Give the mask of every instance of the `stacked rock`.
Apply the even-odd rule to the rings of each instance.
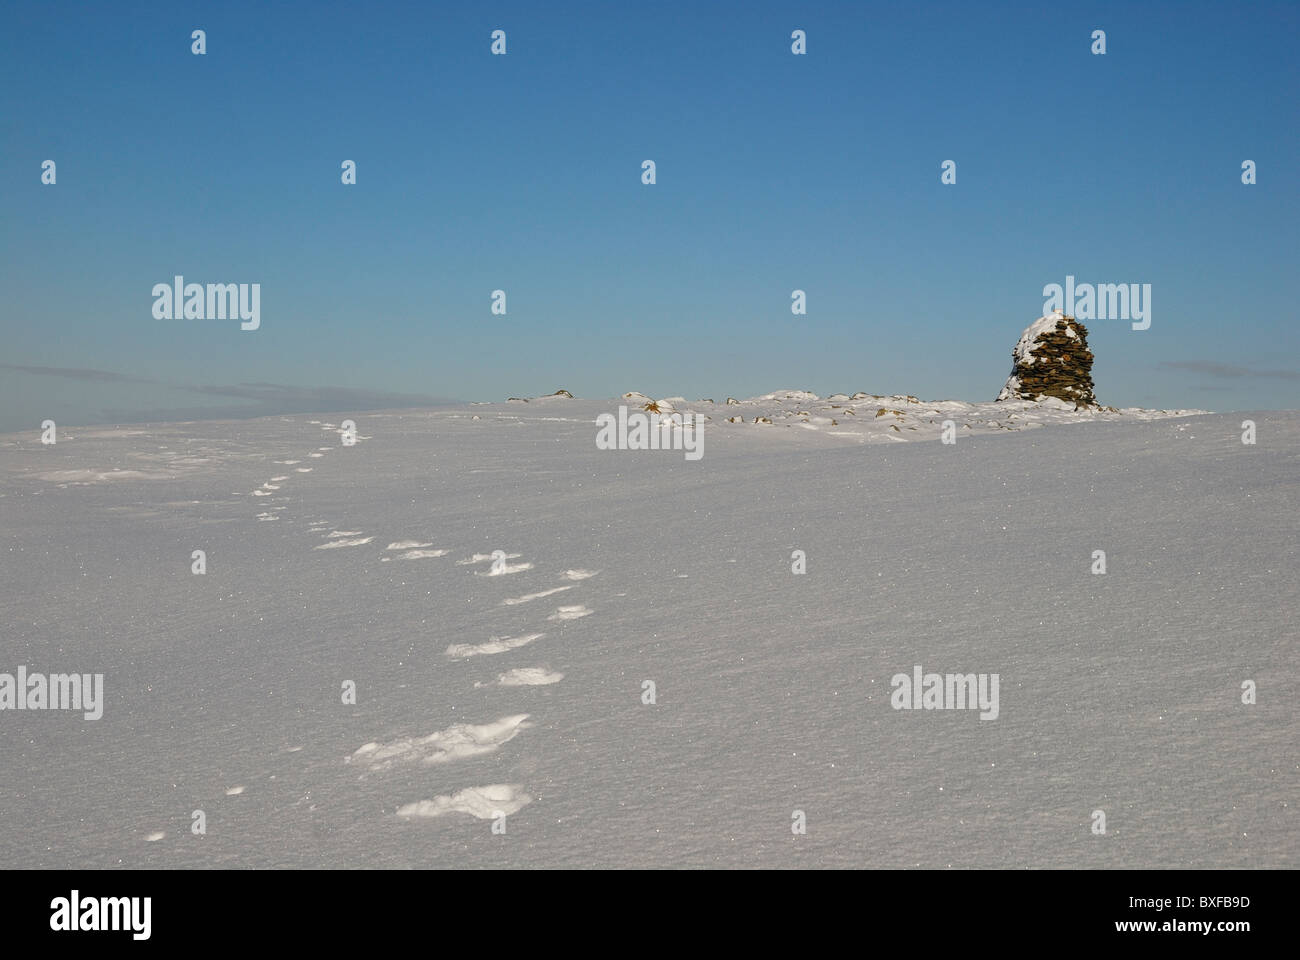
[[[1049,316],[1038,319],[1024,331],[1013,352],[1013,369],[998,397],[998,401],[1016,399],[1037,400],[1047,397],[1055,397],[1079,406],[1096,405],[1091,370],[1094,357],[1088,348],[1086,327],[1057,309]]]

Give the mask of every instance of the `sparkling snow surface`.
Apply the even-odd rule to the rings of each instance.
[[[1088,413],[1054,401],[975,404],[781,392],[733,405],[669,398],[660,408],[705,415],[703,459],[690,463],[680,451],[598,451],[595,416],[636,400],[539,400],[442,409],[60,431],[57,446],[41,446],[38,431],[0,437],[1,671],[104,673],[103,719],[62,711],[0,711],[0,860],[13,867],[833,866],[838,867],[1300,867],[1297,599],[1300,414]],[[891,676],[924,671],[1000,674],[1000,716],[890,708]],[[343,447],[335,423],[355,419],[360,442]],[[1258,444],[1241,444],[1241,420],[1257,421]],[[791,835],[792,811],[805,811],[808,835]],[[1107,835],[1091,834],[1092,811],[1106,811]],[[1259,703],[1241,704],[1242,681],[1255,681]],[[1108,573],[1092,575],[1092,551],[1106,551]],[[191,574],[192,551],[206,551],[207,574]],[[957,444],[939,442],[944,419],[955,421]],[[193,811],[206,812],[206,836],[191,833]],[[794,550],[806,553],[807,574],[791,574]]]

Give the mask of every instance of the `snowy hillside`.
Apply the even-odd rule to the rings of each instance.
[[[0,437],[4,645],[0,670],[102,672],[104,717],[39,710],[0,712],[0,857],[31,867],[374,866],[1300,867],[1296,568],[1300,413],[1197,415],[1195,411],[1078,411],[1060,401],[981,403],[781,392],[733,403],[658,399],[658,409],[706,416],[701,460],[668,451],[597,450],[595,417],[651,401],[638,395],[599,401],[555,397],[444,409],[60,431],[57,445],[41,446],[37,432]],[[915,669],[1000,677],[996,719],[968,710],[894,709],[892,679]],[[1242,419],[1257,421],[1257,444],[1241,443]],[[343,416],[357,421],[357,443],[342,444]],[[954,421],[956,443],[940,443],[944,420]],[[1258,687],[1258,703],[1241,702],[1246,680]],[[204,550],[206,573],[193,574],[193,551]]]

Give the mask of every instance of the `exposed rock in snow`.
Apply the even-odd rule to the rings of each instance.
[[[512,397],[508,399],[508,402],[536,403],[542,403],[560,401],[569,399],[573,399],[573,395],[568,391],[564,389],[559,389],[553,393],[531,398]]]
[[[619,406],[665,417],[679,414],[714,423],[731,435],[738,428],[780,426],[786,430],[760,432],[788,434],[789,427],[801,428],[798,432],[822,437],[831,443],[893,443],[938,440],[950,424],[966,436],[1021,431],[1052,425],[1100,420],[1146,420],[1202,414],[1204,410],[1151,410],[1102,406],[1094,400],[1088,366],[1091,360],[1083,325],[1058,311],[1029,325],[1015,348],[1016,367],[997,400],[974,403],[954,400],[924,401],[913,395],[833,392],[823,398],[806,390],[779,390],[742,400],[728,395],[722,404],[712,400],[686,401],[680,395],[658,399],[635,390],[607,400],[572,399],[560,393],[515,400],[532,408],[561,404],[566,415],[558,420],[587,421],[587,412],[606,413]],[[721,405],[735,410],[717,411]],[[538,422],[556,418],[544,416]]]
[[[1135,408],[1117,409],[1044,395],[1038,400],[1011,399],[976,403],[952,400],[922,402],[916,396],[858,393],[855,399],[831,401],[845,395],[836,394],[821,400],[794,395],[792,391],[780,391],[732,403],[740,408],[716,419],[720,429],[731,431],[744,427],[776,425],[787,428],[798,426],[833,443],[890,443],[939,440],[947,422],[968,434],[995,434],[1040,428],[1050,425],[1105,420],[1147,420],[1206,413],[1202,410],[1146,410]]]

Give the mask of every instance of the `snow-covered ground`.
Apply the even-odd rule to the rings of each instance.
[[[0,437],[1,605],[0,671],[104,673],[103,719],[62,711],[0,711],[0,859],[15,867],[381,866],[1300,867],[1296,566],[1300,413],[1086,412],[1052,401],[972,404],[782,392],[734,404],[660,400],[660,409],[706,415],[703,452],[597,450],[595,417],[648,399],[550,399],[417,411],[114,428],[61,428],[56,446],[41,446],[38,431]],[[891,677],[923,671],[999,675],[997,719],[969,710],[893,710]],[[341,443],[341,417],[357,421],[358,443]],[[1257,421],[1257,444],[1240,442],[1244,418]],[[206,574],[191,573],[193,550],[206,551]],[[953,420],[957,443],[939,442],[944,420]],[[1258,703],[1242,703],[1243,682],[1254,681]],[[791,832],[795,810],[806,815],[806,835]],[[207,834],[190,832],[201,809]]]

